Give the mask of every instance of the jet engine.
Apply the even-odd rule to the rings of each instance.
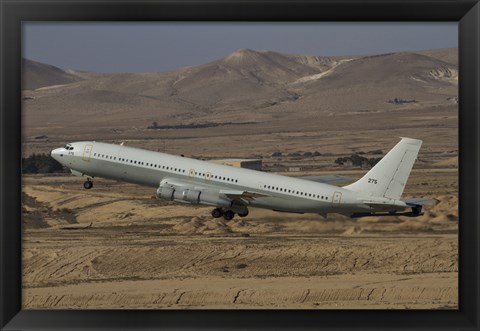
[[[187,187],[168,185],[160,185],[157,191],[157,197],[168,200],[173,201],[195,204],[203,204],[212,205],[220,207],[229,207],[232,205],[232,201],[226,197],[222,197],[218,191],[210,190],[197,190],[192,187]]]

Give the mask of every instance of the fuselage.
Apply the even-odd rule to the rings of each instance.
[[[72,170],[72,174],[113,179],[158,188],[161,183],[186,186],[199,190],[234,191],[255,192],[258,196],[248,201],[248,206],[269,209],[277,211],[300,213],[341,213],[345,214],[368,211],[372,208],[363,203],[358,193],[344,188],[317,182],[258,171],[217,164],[205,161],[119,145],[97,142],[88,141],[72,143],[52,151],[51,155],[58,161]]]

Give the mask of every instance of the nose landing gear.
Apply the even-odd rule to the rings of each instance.
[[[93,183],[90,179],[89,177],[84,183],[83,185],[85,189],[91,189],[93,187]]]

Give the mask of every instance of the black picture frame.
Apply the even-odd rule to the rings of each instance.
[[[218,0],[140,1],[127,0],[123,1],[54,1],[40,0],[34,1],[0,0],[1,26],[1,44],[0,179],[0,232],[1,236],[0,303],[0,327],[4,330],[24,330],[83,329],[87,330],[116,329],[130,330],[241,329],[399,329],[480,330],[479,302],[480,296],[479,198],[480,86],[480,3],[470,0],[367,1],[353,0],[321,1],[294,0],[252,1],[242,0],[222,1]],[[454,21],[459,23],[459,259],[459,310],[417,310],[413,311],[385,310],[145,310],[21,310],[21,303],[21,104],[21,25],[23,21]]]

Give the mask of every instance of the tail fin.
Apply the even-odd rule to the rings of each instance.
[[[389,151],[364,177],[353,183],[344,187],[344,188],[370,196],[383,197],[394,199],[399,199],[402,194],[412,168],[422,144],[421,140],[402,137],[400,142]]]

